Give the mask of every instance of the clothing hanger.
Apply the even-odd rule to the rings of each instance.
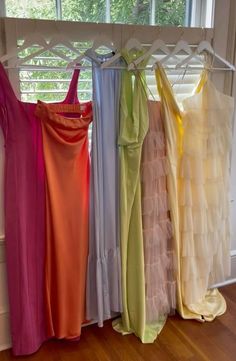
[[[163,53],[168,54],[170,54],[170,51],[162,39],[158,39],[154,41],[150,49],[144,54],[134,61],[128,66],[128,70],[133,70],[139,64],[144,60],[149,57],[153,55],[156,51],[160,49]]]
[[[28,36],[25,39],[22,45],[18,47],[6,54],[1,57],[0,58],[0,62],[4,63],[5,62],[13,58],[15,58],[17,59],[18,54],[21,52],[34,45],[41,46],[39,47],[44,48],[47,46],[47,42],[46,41],[41,34],[37,33],[33,33]],[[33,55],[39,51],[35,51],[37,52],[32,53],[32,55]]]
[[[103,35],[98,37],[94,40],[92,47],[88,49],[83,53],[79,55],[76,59],[68,63],[67,67],[66,68],[68,69],[73,68],[76,64],[80,63],[85,59],[91,60],[88,55],[89,53],[94,54],[96,53],[96,49],[97,50],[101,47],[105,47],[109,49],[113,52],[117,51],[116,50],[116,48],[113,42],[107,36]]]
[[[116,47],[112,40],[107,37],[108,36],[103,35],[102,36],[98,36],[94,41],[92,47],[90,48],[92,51],[96,51],[97,50],[101,47],[105,47],[114,52],[116,51]]]
[[[175,47],[172,52],[171,52],[165,57],[158,62],[162,64],[163,64],[169,60],[169,59],[173,57],[173,58],[177,59],[176,55],[183,51],[187,54],[190,55],[192,54],[192,51],[188,43],[182,39],[178,41]],[[156,64],[155,63],[153,69],[157,68],[156,67]]]
[[[81,54],[80,53],[70,42],[64,35],[60,34],[61,35],[54,35],[51,39],[49,43],[45,42],[43,48],[29,55],[24,58],[18,59],[15,64],[16,67],[18,67],[37,56],[41,55],[42,54],[47,51],[49,51],[55,55],[61,58],[67,62],[70,62],[71,60],[70,58],[59,51],[52,48],[56,47],[54,46],[62,45],[66,48],[77,54]]]
[[[138,39],[134,38],[130,38],[126,43],[124,49],[126,49],[128,51],[133,50],[131,49],[143,50],[143,49],[142,45]],[[109,59],[101,65],[102,70],[103,69],[107,68],[111,65],[117,60],[122,57],[122,53],[121,52],[117,52],[113,57]]]
[[[189,64],[193,58],[194,59],[198,60],[200,63],[204,64],[204,60],[203,62],[199,56],[204,52],[204,51],[211,55],[222,63],[227,67],[225,68],[219,68],[219,69],[223,70],[228,70],[235,71],[235,66],[230,63],[219,55],[215,53],[215,52],[211,45],[208,41],[204,40],[200,42],[196,50],[196,51],[191,54],[186,58],[182,61],[177,64],[176,67],[176,68],[180,68],[184,66],[185,65],[189,65]],[[213,70],[215,69],[213,68],[212,68]]]

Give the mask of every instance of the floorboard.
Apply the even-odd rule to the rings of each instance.
[[[220,289],[225,297],[227,304],[227,312],[223,315],[212,322],[208,323],[202,323],[190,320],[183,320],[177,315],[170,317],[161,333],[155,343],[148,345],[144,345],[133,335],[122,336],[114,331],[112,329],[110,321],[105,322],[104,328],[99,328],[95,325],[88,326],[83,329],[81,340],[73,343],[69,342],[52,340],[45,343],[38,352],[30,356],[18,358],[18,360],[37,361],[183,361],[187,360],[192,361],[232,361],[236,360],[236,284],[231,284]],[[16,360],[17,358],[12,355],[11,350],[7,350],[0,352],[0,361],[7,361]]]

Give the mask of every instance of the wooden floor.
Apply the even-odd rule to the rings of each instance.
[[[36,354],[30,356],[18,358],[19,360],[36,361],[154,361],[189,360],[193,361],[202,360],[223,361],[236,360],[236,283],[220,289],[226,299],[228,307],[227,313],[210,323],[200,323],[196,321],[191,321],[183,320],[177,315],[169,318],[163,330],[154,344],[148,345],[144,345],[133,335],[122,336],[111,329],[111,322],[106,322],[104,328],[99,328],[95,325],[85,327],[80,341],[74,343],[59,341],[51,341],[44,344]],[[0,361],[16,360],[17,358],[13,357],[10,350],[0,352]]]

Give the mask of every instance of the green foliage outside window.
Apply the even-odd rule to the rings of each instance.
[[[111,22],[114,23],[141,24],[150,24],[151,0],[110,0],[110,8]],[[106,22],[106,0],[61,0],[62,8],[62,19],[67,20],[85,22]],[[56,19],[56,0],[5,0],[6,2],[7,16],[12,17],[51,19]],[[157,25],[172,25],[179,26],[184,25],[185,15],[185,0],[156,0],[155,5],[155,21]]]

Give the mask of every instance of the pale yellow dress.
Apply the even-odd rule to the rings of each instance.
[[[233,99],[219,92],[208,78],[205,70],[202,74],[194,95],[184,100],[182,105],[185,111],[181,112],[176,102],[170,85],[163,69],[159,66],[156,72],[157,85],[162,102],[162,106],[167,143],[167,156],[169,161],[170,171],[167,177],[172,222],[174,230],[175,248],[177,259],[177,296],[178,310],[182,317],[210,321],[225,312],[226,306],[224,298],[216,288],[210,289],[213,285],[226,279],[230,272],[229,205],[228,193],[229,175],[229,158],[231,143],[231,124],[233,112]]]

